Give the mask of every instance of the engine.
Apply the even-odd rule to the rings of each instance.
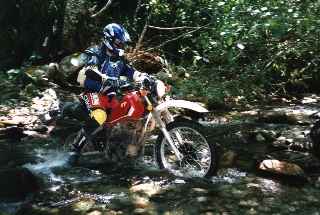
[[[130,162],[134,161],[143,156],[143,140],[142,136],[143,124],[141,120],[139,121],[133,121],[125,123],[119,123],[112,127],[109,136],[107,140],[107,144],[106,155],[107,159],[116,162],[124,163],[129,161]]]

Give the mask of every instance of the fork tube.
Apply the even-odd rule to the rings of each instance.
[[[153,110],[152,114],[156,121],[160,127],[160,129],[162,132],[164,136],[168,142],[171,148],[174,152],[180,162],[182,160],[183,156],[179,151],[175,145],[167,129],[165,124],[161,119],[158,112],[154,111]]]

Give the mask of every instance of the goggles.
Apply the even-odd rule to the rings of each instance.
[[[118,39],[116,39],[113,41],[113,46],[114,44],[115,48],[120,49],[124,49],[125,48],[125,44]]]

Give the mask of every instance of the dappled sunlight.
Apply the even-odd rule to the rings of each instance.
[[[304,171],[299,166],[295,164],[277,160],[265,160],[260,163],[259,168],[260,170],[264,170],[273,173],[277,173],[287,175],[295,176],[299,176],[304,174]]]
[[[47,121],[51,119],[49,115],[49,111],[59,109],[60,101],[58,98],[55,89],[50,88],[42,92],[41,92],[39,96],[35,97],[31,100],[31,103],[26,106],[23,103],[19,105],[17,103],[16,106],[17,107],[6,110],[9,112],[4,116],[0,116],[0,122],[11,125],[16,125],[21,124],[31,128],[41,124],[41,120]]]

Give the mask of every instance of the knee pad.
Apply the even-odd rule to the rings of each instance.
[[[107,118],[107,114],[106,113],[103,109],[96,109],[92,111],[90,115],[90,117],[96,120],[100,126],[105,122]]]

